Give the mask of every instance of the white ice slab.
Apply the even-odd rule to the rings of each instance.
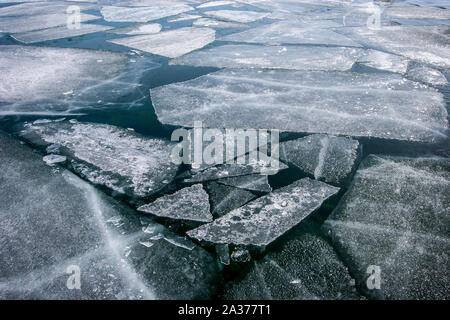
[[[109,42],[129,47],[154,54],[165,56],[171,58],[175,58],[192,51],[201,48],[215,40],[215,30],[208,28],[196,28],[188,27],[169,31],[167,31],[152,35],[146,35],[124,38],[113,40],[109,40]]]
[[[222,0],[218,1],[212,1],[206,2],[197,6],[197,8],[205,8],[221,6],[234,4],[235,2],[233,1]]]
[[[265,18],[269,14],[264,12],[247,11],[229,10],[220,10],[216,11],[212,11],[202,12],[206,15],[221,19],[233,21],[241,23],[247,23],[256,21]]]
[[[129,7],[109,6],[105,6],[101,8],[101,13],[106,21],[115,22],[146,22],[159,19],[170,16],[179,14],[185,12],[190,11],[194,8],[186,5],[176,5],[157,6],[145,7]]]
[[[170,23],[173,23],[183,21],[198,19],[202,17],[203,16],[198,15],[186,14],[182,14],[180,15],[175,17],[171,19],[168,19],[169,24]]]
[[[438,70],[424,66],[414,66],[409,68],[407,74],[408,78],[413,80],[431,84],[435,86],[444,86],[448,84],[446,77]]]
[[[155,23],[143,23],[145,24],[140,24],[127,27],[117,28],[110,31],[112,33],[118,34],[135,35],[151,34],[160,32],[162,28],[161,24]]]
[[[383,52],[376,50],[372,50],[368,49],[366,53],[358,59],[358,63],[372,68],[393,72],[405,74],[408,66],[408,59],[403,57]]]
[[[196,20],[195,20],[192,25],[194,26],[201,27],[224,28],[241,28],[248,27],[247,25],[243,24],[236,23],[223,21],[207,18],[200,18]]]
[[[425,7],[413,6],[391,6],[393,7],[386,8],[383,12],[384,15],[390,18],[409,19],[450,19],[450,10],[438,8]]]

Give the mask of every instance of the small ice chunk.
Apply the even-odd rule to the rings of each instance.
[[[407,77],[413,80],[421,82],[430,84],[434,86],[444,86],[448,84],[447,78],[439,71],[435,69],[420,65],[416,65],[408,69]]]
[[[358,141],[343,137],[336,137],[320,134],[316,134],[301,138],[280,143],[280,159],[292,163],[305,172],[314,175],[315,179],[319,179],[332,184],[342,184],[349,176],[355,166],[357,158],[360,152]]]
[[[161,31],[162,27],[160,24],[156,23],[146,23],[144,24],[140,24],[126,27],[118,28],[111,30],[110,33],[120,34],[131,35],[137,35],[150,34],[157,33]]]
[[[225,265],[229,265],[230,263],[230,259],[229,246],[226,244],[218,244],[220,245],[216,245],[216,253],[218,257],[220,263],[224,264]]]
[[[237,249],[233,251],[231,255],[231,260],[235,262],[241,263],[245,263],[251,261],[251,256],[248,250],[244,249]]]
[[[333,195],[340,189],[312,179],[305,178],[295,182],[288,186],[279,189],[267,195],[257,199],[239,208],[232,211],[211,223],[206,224],[188,232],[189,236],[200,241],[205,241],[215,243],[243,245],[266,246],[296,225],[321,206],[322,202]],[[285,205],[281,204],[285,201]]]
[[[208,18],[200,18],[196,20],[195,20],[192,25],[197,27],[201,27],[222,28],[238,28],[249,27],[246,25],[237,23],[229,22],[222,21]]]
[[[106,21],[113,22],[146,22],[159,19],[170,16],[178,14],[192,10],[193,8],[189,6],[181,4],[168,4],[163,6],[135,7],[104,6],[101,10],[101,13]]]
[[[215,40],[215,30],[208,28],[199,28],[187,27],[174,30],[167,31],[156,34],[136,36],[112,40],[109,40],[109,42],[129,47],[143,51],[172,58],[178,57],[197,49],[201,48]]]
[[[63,156],[51,154],[43,157],[43,161],[48,165],[52,166],[55,164],[59,163],[63,163],[68,159],[64,156]]]
[[[217,18],[222,19],[233,21],[241,23],[247,23],[262,19],[268,16],[268,13],[264,12],[247,11],[227,10],[220,10],[216,11],[212,11],[202,12],[206,15],[212,16]]]
[[[149,204],[143,205],[138,208],[139,211],[152,214],[161,217],[182,220],[187,220],[201,222],[211,222],[213,218],[210,212],[209,199],[208,195],[200,183],[190,187],[184,188],[171,195],[166,195]]]
[[[252,174],[254,175],[249,175],[233,177],[225,178],[217,180],[218,183],[230,186],[247,190],[252,191],[267,193],[272,191],[272,189],[268,182],[268,175]]]
[[[424,299],[445,299],[449,298],[448,285],[450,279],[448,273],[441,270],[448,270],[450,247],[450,213],[449,209],[450,197],[450,159],[433,157],[425,158],[408,158],[370,155],[360,165],[350,188],[332,215],[325,221],[324,230],[330,237],[345,263],[350,267],[350,271],[355,277],[361,291],[370,298],[399,299],[405,300]],[[369,276],[377,267],[381,273],[381,287],[371,290],[366,284]]]
[[[403,57],[383,52],[377,50],[373,50],[369,49],[366,54],[360,57],[357,62],[362,65],[381,70],[404,74],[406,72],[408,65],[408,59]]]
[[[170,64],[178,65],[207,66],[222,68],[258,68],[281,69],[308,70],[338,70],[343,71],[351,69],[356,60],[365,52],[362,49],[354,48],[318,47],[298,47],[243,45],[224,45],[191,53],[177,59],[172,60]]]

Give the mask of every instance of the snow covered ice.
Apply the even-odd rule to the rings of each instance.
[[[197,49],[201,48],[214,41],[215,39],[215,30],[208,28],[195,28],[187,27],[174,30],[166,31],[155,34],[147,35],[142,35],[112,40],[109,40],[109,42],[129,47],[154,54],[172,58],[178,57]]]
[[[213,217],[210,212],[209,200],[208,195],[200,183],[190,187],[184,188],[171,195],[166,195],[149,204],[143,205],[138,208],[139,211],[152,214],[157,216],[181,220],[187,220],[201,222],[211,222]]]
[[[176,174],[178,167],[170,161],[170,154],[174,144],[160,139],[153,139],[144,137],[127,130],[108,125],[88,123],[72,123],[65,121],[42,124],[27,124],[22,135],[34,143],[39,144],[58,144],[64,148],[64,154],[73,160],[72,166],[75,171],[93,183],[107,187],[117,192],[131,196],[143,197],[157,192],[172,181]]]
[[[314,211],[319,208],[323,201],[338,192],[339,188],[333,187],[321,182],[305,178],[295,182],[288,186],[278,189],[271,193],[255,200],[239,208],[232,211],[211,223],[202,226],[188,232],[187,233],[190,237],[198,240],[220,244],[251,245],[258,246],[264,246],[270,243],[299,223]]]
[[[445,131],[448,126],[446,109],[442,94],[433,89],[393,74],[367,74],[348,72],[318,72],[275,70],[250,70],[226,69],[188,81],[162,86],[151,90],[152,101],[159,119],[162,123],[190,127],[196,121],[202,121],[205,126],[215,128],[274,128],[283,131],[321,133],[340,135],[377,137],[391,139],[418,141],[433,141],[447,137]],[[180,98],[184,103],[180,104]]]
[[[334,70],[343,71],[351,69],[356,60],[363,54],[363,50],[355,48],[313,47],[271,46],[241,45],[224,45],[194,52],[177,59],[172,60],[170,64],[178,65],[207,66],[222,68],[257,68],[280,69],[305,70]]]
[[[361,165],[350,188],[337,208],[325,223],[324,227],[346,263],[360,284],[364,293],[373,298],[396,299],[449,299],[447,287],[450,280],[446,271],[449,264],[450,241],[449,237],[450,213],[448,204],[450,200],[450,163],[448,159],[440,158],[405,158],[370,155]],[[366,271],[369,265],[379,266],[382,273],[380,289],[370,290],[365,286],[368,275]]]
[[[316,134],[301,138],[280,143],[280,159],[292,163],[305,172],[313,175],[315,179],[319,179],[332,184],[341,184],[347,179],[354,168],[356,160],[360,154],[360,147],[358,141],[342,137],[336,137],[320,134]]]

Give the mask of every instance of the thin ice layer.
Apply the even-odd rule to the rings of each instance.
[[[210,254],[190,242],[190,250],[170,243],[166,238],[175,243],[176,236],[162,226],[150,221],[140,221],[136,213],[106,196],[68,171],[60,173],[45,165],[40,156],[11,138],[0,135],[0,178],[2,185],[0,192],[0,231],[2,236],[0,240],[0,298],[5,299],[179,299],[211,298],[217,273],[215,262]],[[81,288],[70,290],[66,284],[75,284],[69,277],[75,274],[80,271]],[[16,201],[19,192],[21,201]],[[163,235],[159,240],[157,234]]]
[[[198,28],[188,27],[162,32],[157,34],[136,36],[112,40],[109,40],[109,42],[129,47],[154,54],[165,56],[171,58],[175,58],[192,51],[201,48],[215,40],[215,30],[208,28]]]
[[[171,195],[166,195],[149,204],[144,205],[138,208],[138,210],[147,213],[162,217],[181,220],[187,220],[201,222],[211,222],[213,219],[211,214],[208,195],[200,183],[190,187],[184,188]]]
[[[101,13],[106,21],[115,22],[146,22],[159,19],[170,16],[179,14],[184,12],[191,11],[193,8],[189,6],[181,4],[174,4],[170,5],[159,6],[139,7],[129,7],[107,6],[102,7]]]
[[[366,136],[393,139],[419,141],[432,141],[446,137],[445,132],[447,128],[447,113],[442,94],[433,89],[405,79],[396,74],[380,74],[340,73],[274,70],[226,69],[192,80],[159,87],[151,90],[152,101],[159,119],[162,123],[189,127],[196,121],[203,121],[204,127],[219,128],[273,128],[285,131],[320,133],[355,136]]]
[[[98,32],[100,32],[112,29],[112,27],[100,25],[90,24],[80,24],[80,28],[69,29],[67,26],[63,26],[45,29],[43,30],[32,31],[21,33],[16,33],[12,35],[13,38],[20,42],[28,44],[58,39],[73,37]]]
[[[310,26],[306,23],[294,21],[282,21],[266,25],[262,25],[239,33],[236,33],[222,37],[220,40],[227,41],[252,43],[271,44],[320,44],[342,46],[347,46],[360,47],[359,44],[347,37],[337,33],[327,28],[318,28],[314,26]]]
[[[339,188],[333,187],[321,182],[304,178],[253,201],[238,209],[232,211],[211,223],[207,224],[186,233],[191,237],[198,240],[221,244],[249,245],[262,246],[268,245],[296,225],[321,206],[322,202],[333,195],[338,192]]]
[[[258,68],[281,69],[306,70],[336,70],[343,71],[351,69],[354,63],[364,52],[362,49],[352,48],[318,47],[270,46],[242,45],[225,45],[191,53],[180,58],[171,61],[170,64],[180,65],[203,66],[209,66],[221,68]]]
[[[93,183],[107,187],[117,192],[140,197],[155,193],[171,182],[176,174],[178,167],[169,160],[173,144],[160,139],[146,138],[128,130],[108,125],[88,123],[70,123],[66,121],[41,124],[27,124],[22,135],[36,143],[57,144],[64,147],[62,151],[66,156],[74,161],[72,165],[75,171]]]
[[[316,179],[335,184],[341,184],[348,178],[354,167],[359,153],[359,145],[358,141],[343,137],[335,137],[321,134],[317,134],[301,138],[280,143],[280,159],[291,163],[298,167],[305,172],[311,174]]]
[[[211,16],[216,18],[228,20],[241,23],[247,23],[259,20],[265,18],[269,14],[265,12],[246,11],[230,10],[219,10],[217,11],[212,11],[202,12],[206,15]]]
[[[369,49],[366,53],[359,58],[357,62],[362,65],[381,70],[405,74],[408,66],[408,59],[403,57],[383,52],[377,50],[373,50]]]
[[[448,273],[441,271],[447,269],[449,264],[450,241],[449,237],[450,231],[450,161],[444,158],[409,158],[383,157],[371,155],[361,164],[350,188],[337,208],[325,223],[325,228],[341,255],[360,285],[360,289],[371,298],[398,299],[449,299],[448,287],[449,279]],[[375,283],[372,279],[367,281],[369,266],[377,266],[381,272],[380,287],[369,291],[366,283]]]

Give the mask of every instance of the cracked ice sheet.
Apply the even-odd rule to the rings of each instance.
[[[143,23],[145,24],[140,24],[126,27],[118,28],[111,30],[110,33],[120,34],[131,35],[135,35],[150,34],[157,33],[161,31],[162,27],[160,24],[156,23]]]
[[[225,45],[191,53],[180,58],[170,61],[172,65],[207,66],[222,68],[258,68],[281,69],[306,70],[334,70],[343,71],[351,69],[356,60],[365,52],[361,49],[355,48],[315,47],[271,46],[243,45]]]
[[[143,205],[138,208],[139,211],[152,214],[157,216],[180,220],[185,220],[201,222],[211,222],[213,218],[210,212],[209,198],[207,193],[203,188],[201,184],[197,184],[190,187],[184,188],[171,195],[166,195],[149,204]]]
[[[265,300],[269,299],[280,300],[295,300],[299,299],[316,300],[359,299],[360,295],[356,291],[355,282],[351,277],[347,269],[339,258],[331,245],[321,236],[311,230],[311,223],[304,225],[292,235],[280,244],[275,251],[269,253],[261,260],[254,262],[249,271],[243,279],[234,281],[224,295],[224,300]]]
[[[16,33],[11,36],[18,41],[28,44],[31,43],[35,43],[45,41],[78,36],[87,34],[109,30],[113,28],[108,26],[89,24],[80,24],[80,29],[70,29],[66,27],[68,26],[63,26],[41,30],[25,32],[26,33]]]
[[[326,28],[309,27],[307,23],[295,21],[282,21],[267,25],[263,25],[238,33],[231,34],[221,38],[218,40],[225,41],[270,44],[318,44],[344,46],[361,47],[360,44],[345,36]]]
[[[234,177],[226,178],[221,179],[217,180],[218,183],[234,187],[251,191],[262,192],[267,193],[272,191],[272,189],[268,182],[268,175],[261,175],[257,174],[255,175],[250,175]]]
[[[47,14],[31,16],[9,17],[2,17],[0,20],[0,33],[19,33],[32,31],[67,25],[67,13],[56,13],[54,14]],[[93,15],[80,13],[80,22],[85,22],[100,19],[100,17]]]
[[[428,83],[435,86],[444,86],[448,84],[446,77],[439,71],[425,66],[414,66],[408,69],[407,76],[411,79],[415,81],[419,81],[421,82]]]
[[[185,5],[174,4],[172,5],[159,6],[141,7],[129,7],[107,6],[102,7],[101,13],[106,21],[113,22],[147,22],[153,20],[155,20],[193,10],[193,8],[189,6]]]
[[[245,11],[229,10],[220,10],[216,11],[212,11],[202,12],[206,15],[221,19],[228,20],[241,23],[247,23],[256,21],[265,18],[269,14],[264,12]]]
[[[381,70],[404,74],[406,72],[408,65],[408,59],[403,57],[379,51],[368,49],[366,53],[359,58],[357,62],[362,65]]]
[[[432,141],[446,137],[445,132],[448,126],[445,105],[442,94],[433,89],[405,79],[395,74],[362,74],[350,72],[341,73],[276,70],[243,70],[226,69],[188,81],[162,86],[151,90],[152,101],[159,120],[165,124],[191,126],[194,121],[203,121],[204,127],[217,128],[243,128],[264,129],[271,128],[293,132],[325,133],[338,135],[363,136],[416,141]]]
[[[360,150],[358,141],[347,138],[329,136],[321,134],[317,134],[294,140],[287,141],[280,144],[280,159],[292,163],[307,173],[313,175],[315,179],[319,179],[332,184],[341,184],[348,178],[354,167]]]
[[[213,281],[217,273],[214,260],[209,253],[190,242],[191,250],[186,250],[163,239],[174,241],[177,237],[160,225],[147,221],[142,225],[136,212],[114,201],[68,171],[57,172],[43,163],[39,155],[7,136],[0,135],[0,177],[2,184],[0,191],[0,230],[1,234],[0,259],[0,298],[5,299],[177,299],[211,298]],[[81,290],[67,290],[67,267],[71,265],[79,266],[81,273]],[[158,240],[149,240],[158,234],[164,235]],[[17,202],[17,191],[21,194],[21,200]],[[148,248],[140,243],[151,243]]]
[[[188,232],[187,235],[197,240],[221,244],[247,245],[262,246],[268,245],[296,225],[321,206],[322,202],[333,195],[338,192],[339,188],[333,187],[321,182],[304,178],[253,201],[239,208],[232,211],[211,223],[202,226]]]
[[[441,271],[448,269],[449,262],[450,242],[449,236],[450,232],[450,161],[445,158],[412,158],[382,157],[371,155],[361,164],[350,188],[336,209],[326,221],[324,227],[341,256],[354,274],[364,293],[372,298],[397,299],[449,299],[448,287],[449,279],[448,273]],[[381,270],[381,289],[368,290],[365,284],[368,276],[366,272],[369,265],[379,266]]]
[[[367,46],[397,54],[421,62],[433,65],[437,67],[450,68],[450,39],[448,33],[449,27],[443,26],[384,26],[378,30],[370,29],[366,27],[345,28],[335,29],[335,31],[353,38],[357,41]]]
[[[109,42],[129,47],[143,51],[171,58],[175,58],[205,46],[215,40],[215,30],[208,28],[199,28],[188,27],[167,31],[156,34],[130,37],[113,40],[109,40]]]
[[[64,147],[64,154],[73,161],[72,166],[75,171],[88,180],[95,184],[102,185],[117,192],[131,196],[143,197],[157,192],[172,181],[176,174],[178,167],[170,161],[170,155],[174,144],[163,140],[143,137],[130,131],[109,125],[85,123],[72,123],[65,121],[40,124],[26,124],[22,135],[37,145],[56,144]]]

